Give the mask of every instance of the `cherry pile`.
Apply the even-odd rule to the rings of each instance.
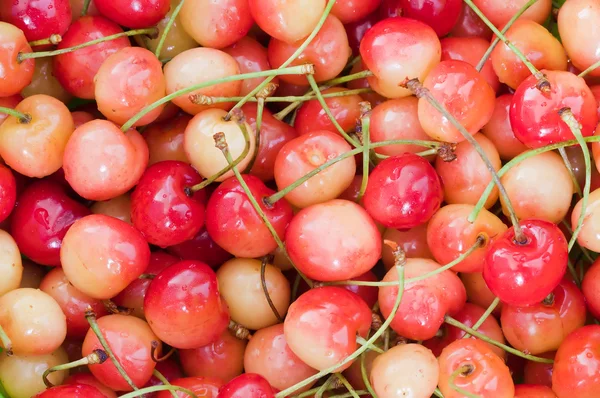
[[[0,396],[6,398],[275,398],[294,397],[599,398],[600,390],[600,1],[584,0],[2,0],[0,8]]]

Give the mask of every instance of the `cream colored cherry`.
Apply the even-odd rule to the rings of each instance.
[[[590,193],[583,222],[583,226],[581,229],[577,239],[579,244],[583,247],[596,252],[600,252],[600,189],[597,189]],[[579,218],[581,214],[583,198],[576,205],[573,210],[571,217],[571,224],[573,229],[576,229],[579,224]]]
[[[22,259],[17,244],[8,232],[0,229],[0,275],[3,275],[0,279],[0,296],[1,296],[19,287],[21,283],[24,267],[23,269]]]

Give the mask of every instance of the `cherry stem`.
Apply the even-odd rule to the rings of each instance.
[[[197,95],[193,96],[190,96],[190,100],[194,103],[200,105],[210,105],[241,100],[244,97],[214,97],[202,95]],[[264,102],[276,103],[285,102],[297,103],[300,104],[304,102],[317,99],[317,97],[311,90],[311,93],[301,96],[293,96],[271,97],[264,98]],[[339,92],[325,93],[321,94],[323,98],[334,98],[374,92],[369,88],[362,88],[360,89],[345,90]],[[260,98],[252,98],[246,102],[260,102]],[[277,117],[278,121],[283,118]]]
[[[583,138],[581,131],[581,126],[574,116],[570,108],[563,108],[558,112],[563,122],[567,124],[583,152],[585,168],[585,182],[583,192],[581,211],[578,221],[577,227],[574,230],[568,245],[569,252],[571,251],[583,226],[584,219],[586,215],[587,208],[591,185],[591,160],[589,150],[586,143]]]
[[[45,45],[55,45],[59,44],[62,40],[62,36],[58,34],[53,34],[47,38],[33,41],[29,42],[30,47],[33,47]]]
[[[583,78],[591,72],[598,68],[600,68],[600,60],[596,62],[589,67],[578,75],[578,76]]]
[[[361,374],[363,382],[364,383],[367,390],[368,390],[372,397],[377,397],[377,396],[370,382],[366,367],[366,352],[360,355],[360,366]]]
[[[293,75],[301,75],[314,73],[314,67],[310,64],[305,64],[286,68],[282,68],[274,70],[269,70],[229,76],[200,83],[190,86],[174,92],[154,102],[143,109],[125,123],[121,128],[122,131],[127,131],[138,121],[148,113],[160,106],[178,97],[189,94],[194,91],[204,88],[223,83],[268,76]]]
[[[247,184],[240,173],[236,165],[232,167],[235,176],[246,194],[253,207],[275,240],[280,250],[281,250],[297,272],[312,289],[313,286],[313,281],[309,279],[305,274],[300,271],[291,259],[282,240],[250,190]],[[213,136],[217,148],[220,149],[229,164],[233,163],[231,156],[225,137],[224,133],[218,133]],[[267,205],[266,198],[262,201]]]
[[[364,346],[366,345],[370,351],[374,351],[380,354],[383,354],[385,351],[377,346],[373,344],[368,344],[367,340],[362,337],[357,335],[356,340],[359,345]]]
[[[163,31],[161,35],[157,46],[155,50],[155,55],[158,59],[159,57],[167,37],[171,29],[174,24],[177,17],[181,10],[185,0],[181,0],[177,6],[173,11],[168,22]]]
[[[481,340],[491,344],[504,350],[515,355],[531,361],[550,364],[554,362],[553,360],[545,358],[537,357],[532,355],[526,354],[520,351],[506,345],[498,342],[472,328],[469,327],[451,317],[446,314],[445,322],[459,329],[464,331]]]
[[[32,59],[45,57],[49,57],[72,52],[101,43],[113,40],[118,38],[139,35],[144,35],[155,36],[158,34],[158,30],[155,26],[151,28],[139,29],[122,32],[116,34],[103,37],[71,47],[67,48],[50,51],[21,53],[23,52],[18,53],[17,58],[17,62],[20,63],[27,59]]]
[[[360,103],[361,111],[361,117],[360,121],[361,125],[361,141],[363,149],[363,172],[361,184],[357,199],[359,204],[366,190],[368,182],[370,161],[370,147],[371,143],[370,138],[370,122],[371,104],[365,101]]]
[[[438,389],[440,388],[435,388],[434,392],[433,393],[436,397],[440,398],[444,398],[444,397],[440,390]]]
[[[345,377],[342,373],[336,373],[336,377],[341,381],[344,386],[348,391],[349,392],[351,397],[355,398],[359,398],[359,396],[352,386]]]
[[[486,321],[499,304],[500,300],[497,296],[488,307],[484,313],[473,326],[473,330],[478,330],[481,325]],[[469,338],[472,336],[468,333],[463,336],[463,338]]]
[[[171,385],[169,381],[167,380],[165,376],[161,374],[158,370],[154,369],[153,372],[154,377],[155,377],[164,385],[169,386]],[[170,392],[173,398],[178,398],[178,395],[174,390],[170,390]]]
[[[261,138],[262,121],[264,113],[265,101],[268,97],[274,93],[278,86],[274,83],[270,83],[262,90],[257,95],[257,110],[255,122],[255,136],[255,150],[253,155],[247,167],[245,172],[250,173],[255,163],[259,153],[260,148]]]
[[[504,27],[501,32],[502,34],[506,33],[509,29],[519,17],[533,5],[539,0],[530,0],[524,5],[519,9],[517,13],[512,16],[512,17]],[[496,36],[492,42],[479,62],[476,67],[477,71],[481,72],[491,54],[500,41],[500,37]]]
[[[294,283],[292,287],[291,298],[293,299],[290,301],[294,302],[297,297],[297,294],[299,286],[300,280],[302,280],[302,278],[300,274],[298,273],[295,278]]]
[[[508,46],[511,50],[525,65],[538,81],[537,88],[543,92],[549,92],[551,87],[549,82],[545,76],[528,60],[524,54],[505,37],[503,33],[498,30],[472,1],[473,0],[463,0],[494,33],[504,44]]]
[[[85,312],[85,317],[89,324],[92,330],[97,337],[104,350],[119,373],[132,389],[137,391],[138,389],[124,369],[121,364],[116,357],[110,346],[103,335],[101,330],[96,320],[96,315],[91,307],[88,307]]]
[[[13,355],[12,342],[2,327],[1,325],[0,328],[0,341],[5,351],[7,356],[11,356]]]
[[[261,264],[260,275],[262,288],[266,299],[271,309],[278,321],[278,323],[282,323],[283,319],[280,314],[273,302],[271,298],[269,293],[268,288],[265,277],[266,270],[266,266],[269,261],[268,255],[261,260]]]
[[[112,314],[129,315],[133,312],[133,309],[120,306],[119,306],[109,299],[105,300],[101,300],[105,308],[108,312]]]
[[[81,13],[81,17],[86,16],[88,12],[89,7],[91,2],[91,0],[84,0],[84,1]]]
[[[399,265],[395,265],[398,275],[398,279],[400,282],[395,302],[390,314],[379,330],[378,330],[368,339],[366,344],[360,347],[352,354],[338,363],[328,368],[323,370],[312,376],[276,394],[275,397],[280,398],[286,397],[295,391],[308,385],[324,376],[333,372],[343,366],[353,361],[368,349],[368,344],[372,344],[380,338],[390,325],[393,320],[398,309],[404,293],[404,280],[405,270],[404,266]],[[402,261],[399,257],[397,264],[401,263]]]
[[[119,398],[131,398],[142,397],[146,394],[162,391],[170,391],[181,392],[188,395],[188,398],[198,398],[198,396],[192,391],[183,387],[172,385],[156,385],[158,386],[153,386],[140,389],[120,396]]]
[[[467,364],[468,365],[463,365],[456,369],[450,376],[448,380],[449,386],[455,391],[463,395],[468,398],[481,398],[481,397],[457,386],[455,382],[456,377],[461,376],[467,376],[472,373],[474,369],[473,365]]]
[[[319,21],[309,36],[305,40],[301,46],[277,69],[279,70],[284,69],[300,56],[318,34],[335,4],[336,0],[329,0]],[[260,84],[250,92],[232,108],[235,109],[242,107],[247,101],[261,91],[266,85],[272,81],[275,75],[273,75],[268,77]]]
[[[228,330],[235,335],[235,337],[239,339],[239,340],[243,340],[250,339],[251,337],[250,331],[242,325],[230,319],[228,327]]]
[[[572,165],[566,153],[565,148],[559,148],[558,150],[569,173],[572,181],[574,185],[576,192],[581,199],[582,196],[582,191],[576,176],[575,176]]]
[[[13,117],[17,118],[18,122],[22,124],[26,124],[30,123],[32,119],[31,115],[26,113],[22,113],[14,109],[9,108],[5,107],[0,107],[0,114],[3,113]]]
[[[75,361],[68,363],[55,366],[47,369],[42,375],[43,381],[47,388],[51,388],[55,386],[48,380],[48,376],[52,373],[59,371],[64,371],[75,368],[81,366],[96,364],[101,364],[105,362],[108,358],[107,354],[103,350],[97,349],[85,357]]]
[[[173,346],[170,350],[168,353],[161,357],[157,357],[157,351],[159,347],[160,343],[157,341],[153,340],[151,343],[151,359],[156,363],[165,361],[166,360],[173,355],[176,350]]]
[[[352,69],[357,63],[361,61],[361,57],[362,56],[358,55],[354,57],[347,63],[347,64],[344,69],[345,70],[347,71]]]

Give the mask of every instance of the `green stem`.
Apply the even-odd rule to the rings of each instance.
[[[488,307],[484,313],[473,326],[473,330],[478,330],[481,325],[485,322],[500,303],[500,300],[497,296]],[[462,337],[464,338],[469,338],[472,336],[469,334],[464,334],[466,335]]]
[[[383,354],[385,351],[373,344],[369,345],[367,344],[367,340],[361,337],[362,336],[357,336],[356,339],[357,343],[361,345],[368,345],[368,349],[371,351],[374,351],[380,354]]]
[[[455,370],[450,376],[448,380],[449,386],[455,391],[463,395],[468,398],[481,398],[480,396],[472,393],[456,385],[455,382],[456,377],[460,374],[467,375],[471,373],[474,369],[472,365],[463,365]]]
[[[582,197],[582,193],[581,188],[574,173],[572,165],[566,153],[565,148],[559,148],[558,150],[569,173],[577,194],[580,198]]]
[[[27,59],[31,59],[54,56],[72,52],[101,43],[113,40],[119,38],[145,34],[151,36],[158,34],[158,30],[155,26],[151,28],[139,29],[122,32],[116,34],[103,37],[71,47],[67,48],[50,51],[21,53],[23,52],[18,53],[17,58],[17,62],[20,63]]]
[[[82,11],[81,10],[81,15],[82,17],[87,15],[88,11],[91,1],[92,0],[84,0]]]
[[[444,398],[444,397],[440,390],[438,389],[440,388],[436,388],[433,393],[436,397],[440,398]]]
[[[183,387],[176,386],[172,385],[158,385],[156,386],[148,387],[140,389],[136,391],[125,394],[120,396],[120,398],[131,398],[142,397],[146,394],[163,391],[177,391],[186,394],[191,398],[198,398],[198,396],[192,391]]]
[[[317,398],[321,398],[324,393],[324,392],[328,390],[330,385],[331,384],[336,380],[336,376],[335,375],[331,375],[323,384],[321,387],[317,388],[317,390],[315,393],[314,397]]]
[[[162,383],[166,386],[170,386],[171,385],[169,381],[166,378],[166,377],[161,374],[158,370],[154,369],[153,371],[153,375]],[[174,390],[170,390],[170,392],[173,398],[178,398],[178,395]]]
[[[1,342],[5,352],[7,356],[12,356],[13,354],[12,346],[12,342],[2,327],[1,325],[0,328],[0,342]]]
[[[22,113],[14,109],[9,108],[0,106],[0,114],[4,113],[10,116],[17,118],[19,123],[24,124],[28,124],[32,119],[31,115],[26,113]]]
[[[352,386],[348,381],[343,375],[342,373],[336,373],[337,378],[339,379],[348,391],[349,392],[351,397],[355,398],[359,398],[359,396],[356,392]]]
[[[62,40],[62,36],[58,34],[52,34],[50,37],[43,39],[32,41],[28,43],[31,47],[35,47],[45,45],[55,45],[59,44]]]
[[[359,204],[367,188],[369,173],[371,144],[370,137],[370,119],[371,105],[367,102],[362,102],[361,105],[361,129],[363,149],[363,172],[360,190],[357,199]]]
[[[193,103],[201,105],[212,105],[222,103],[239,101],[245,97],[213,97],[201,95],[196,97],[195,96]],[[296,102],[301,103],[317,99],[316,95],[312,93],[301,96],[293,96],[271,97],[264,98],[264,101],[274,103],[287,102],[294,103]],[[361,88],[359,89],[346,90],[338,92],[324,93],[322,94],[323,98],[334,98],[374,92],[369,88]],[[253,97],[246,102],[259,102],[259,98]]]
[[[160,59],[160,54],[161,52],[167,37],[171,29],[174,24],[177,17],[181,10],[185,0],[181,0],[171,15],[169,20],[162,33],[158,44],[155,50],[155,56]]]
[[[59,371],[64,371],[72,369],[80,366],[84,366],[94,364],[101,364],[105,362],[108,357],[106,353],[103,350],[97,349],[92,351],[88,356],[72,362],[55,366],[47,369],[42,375],[43,381],[47,388],[52,388],[54,385],[48,380],[48,376],[52,373]]]
[[[600,68],[600,60],[596,62],[589,67],[578,75],[578,76],[583,78],[591,72],[598,68]]]
[[[360,355],[360,367],[362,379],[365,386],[370,394],[372,398],[377,398],[377,395],[374,390],[370,382],[369,377],[367,373],[366,366],[366,352]]]

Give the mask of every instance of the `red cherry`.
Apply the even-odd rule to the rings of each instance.
[[[527,361],[524,367],[524,383],[531,384],[537,384],[544,385],[550,387],[552,386],[553,364],[530,361]],[[554,360],[556,352],[550,352],[548,353],[540,354],[537,356],[544,358],[550,359]]]
[[[359,55],[359,51],[360,43],[365,34],[374,24],[380,20],[378,12],[374,12],[361,19],[354,22],[349,23],[345,23],[345,28],[348,38],[349,44],[352,50],[353,55],[355,56]]]
[[[424,22],[433,28],[439,37],[447,35],[458,20],[461,12],[462,0],[388,0],[384,2],[390,7],[392,3],[397,3],[397,7],[402,8],[402,16],[415,19]]]
[[[97,388],[93,386],[85,384],[71,384],[67,385],[56,386],[48,389],[31,398],[106,398],[104,394]]]
[[[65,188],[51,181],[42,180],[31,184],[21,195],[17,206],[12,217],[11,228],[11,234],[17,243],[21,252],[35,262],[43,265],[54,266],[60,266],[60,252],[62,241],[71,225],[79,219],[90,214],[89,209],[66,195]]]
[[[80,384],[89,385],[94,387],[101,391],[105,398],[116,398],[117,394],[112,390],[103,384],[99,381],[90,373],[82,373],[88,369],[83,368],[79,368],[80,372],[73,374],[75,369],[71,370],[71,375],[64,382],[65,385],[71,384],[80,385]],[[78,359],[81,358],[81,348],[82,342],[80,342],[77,351]],[[69,360],[72,360],[70,354],[69,356]]]
[[[198,397],[217,398],[220,389],[224,383],[222,380],[214,378],[196,377],[186,377],[184,378],[180,378],[172,381],[171,385],[183,387],[195,393]],[[156,398],[171,398],[172,396],[171,391],[161,391],[156,396]],[[187,398],[190,396],[183,392],[179,391],[174,394],[179,398]]]
[[[358,21],[366,17],[377,9],[381,2],[381,0],[340,0],[335,3],[331,11],[331,13],[337,17],[342,23],[346,24]]]
[[[170,0],[138,0],[134,2],[127,0],[94,0],[95,5],[99,13],[120,25],[128,27],[133,29],[149,27],[154,25],[160,21],[167,13],[170,7]]]
[[[212,268],[216,268],[233,256],[217,244],[208,233],[205,226],[194,237],[187,241],[174,246],[166,248],[168,252],[185,260],[195,260],[203,262],[207,264]]]
[[[181,369],[178,363],[173,359],[169,358],[169,359],[160,361],[156,365],[155,370],[159,372],[172,384],[179,381],[177,380],[184,377]],[[163,382],[157,378],[154,374],[152,377],[144,387],[148,387],[152,386],[163,385]],[[145,398],[161,398],[160,394],[163,392],[156,392],[154,393],[149,393],[145,394]],[[176,384],[183,387],[188,388],[180,384]],[[171,396],[170,393],[166,392]]]
[[[23,31],[28,41],[33,41],[47,38],[54,34],[63,35],[67,30],[71,22],[71,7],[68,0],[44,0],[40,1],[20,0],[3,2],[0,6],[0,19],[14,25]]]
[[[516,138],[530,148],[537,148],[555,143],[575,139],[569,127],[561,118],[558,111],[566,107],[570,108],[577,121],[581,124],[581,132],[583,136],[592,136],[598,123],[597,104],[592,93],[584,79],[569,72],[543,70],[551,86],[549,94],[544,93],[537,88],[538,81],[533,75],[524,80],[516,90],[510,110],[510,120]]]
[[[494,111],[490,120],[482,129],[482,133],[493,143],[499,154],[502,159],[509,160],[520,154],[528,149],[523,143],[516,138],[512,128],[509,113],[513,98],[513,94],[505,94],[496,98]]]
[[[17,189],[16,180],[12,171],[8,168],[1,164],[0,165],[0,223],[8,218],[13,210],[17,197]]]
[[[364,206],[375,221],[389,228],[408,229],[415,227],[428,221],[439,208],[443,199],[443,193],[439,177],[429,162],[421,157],[409,153],[388,158],[377,165],[370,175],[364,198]]]
[[[369,308],[373,308],[378,298],[378,288],[374,286],[348,285],[344,285],[340,286],[356,294],[362,298],[365,302]],[[371,271],[368,271],[363,274],[355,277],[350,280],[357,281],[363,281],[376,282],[379,280],[375,274]]]
[[[490,244],[484,263],[483,276],[490,290],[506,304],[517,306],[527,306],[541,302],[558,286],[566,271],[568,257],[567,242],[563,234],[556,225],[547,221],[530,219],[521,221],[520,225],[523,233],[527,240],[524,244],[516,241],[514,227],[509,228],[503,235]]]
[[[237,377],[226,384],[220,389],[216,398],[266,398],[275,398],[275,391],[271,386],[266,379],[259,375],[250,373],[246,373]]]
[[[600,261],[595,261],[586,272],[581,287],[587,303],[587,306],[590,312],[596,319],[600,319]]]
[[[556,398],[556,396],[552,390],[552,389],[546,386],[538,385],[532,385],[523,384],[515,386],[515,393],[514,398]]]
[[[146,318],[152,329],[165,343],[177,348],[197,348],[213,342],[227,328],[229,321],[229,312],[226,304],[220,297],[216,275],[208,265],[197,261],[182,261],[165,269],[153,279],[146,293],[144,301],[144,310]],[[210,324],[210,329],[204,326]]]
[[[474,0],[473,2],[492,23],[499,29],[503,28],[509,21],[527,2],[527,0],[513,0],[509,2],[502,0]],[[544,23],[551,12],[552,8],[552,0],[540,0],[527,9],[520,18],[532,20],[540,24]]]
[[[461,12],[456,23],[450,32],[452,37],[478,37],[488,41],[492,38],[493,33],[482,20],[467,4],[463,2]]]
[[[20,93],[22,89],[29,85],[32,81],[35,69],[35,63],[33,59],[27,59],[22,62],[17,62],[18,53],[30,53],[32,51],[22,30],[8,23],[0,21],[0,45],[3,49],[0,53],[0,68],[2,68],[2,73],[0,76],[0,97],[6,97],[15,95]]]
[[[600,345],[600,326],[596,325],[591,325],[580,328],[568,335],[561,345],[556,354],[552,379],[552,388],[559,398],[577,397],[578,398],[596,398],[600,389],[600,354],[598,348]]]

